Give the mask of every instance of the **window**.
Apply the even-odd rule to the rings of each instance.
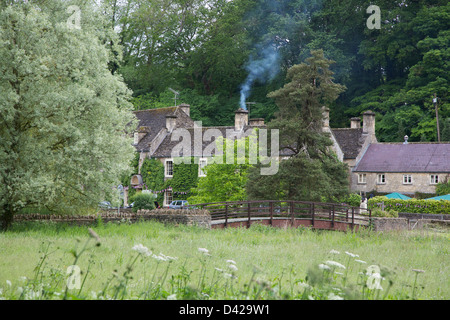
[[[173,200],[172,190],[166,190],[164,194],[164,206],[169,206]]]
[[[358,174],[358,183],[363,184],[367,183],[366,182],[366,174]]]
[[[378,174],[377,177],[377,184],[385,184],[386,182],[385,174]]]
[[[173,161],[172,159],[169,159],[165,160],[165,177],[173,177]]]
[[[439,176],[437,175],[430,175],[430,184],[438,184],[439,182]]]
[[[412,176],[410,175],[403,175],[403,184],[412,184]]]
[[[202,158],[200,159],[199,160],[199,177],[204,177],[206,176],[206,172],[203,171],[203,169],[207,164],[207,160],[206,158]]]

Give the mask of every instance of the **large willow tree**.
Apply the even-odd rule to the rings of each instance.
[[[0,212],[3,229],[7,229],[13,221],[14,214],[24,207],[43,207],[60,212],[70,212],[95,205],[112,190],[122,172],[127,169],[134,152],[126,130],[132,130],[133,118],[129,101],[130,93],[120,78],[108,69],[108,63],[115,59],[111,49],[114,44],[114,33],[105,26],[92,1],[70,2],[54,0],[21,2],[11,1],[0,2]]]

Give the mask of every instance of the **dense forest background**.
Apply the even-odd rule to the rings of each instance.
[[[114,51],[122,61],[110,65],[111,70],[121,74],[133,93],[134,109],[147,109],[174,105],[175,94],[169,88],[179,92],[176,102],[191,104],[191,115],[194,120],[202,121],[204,126],[233,124],[234,112],[241,104],[243,99],[254,104],[248,104],[251,118],[263,118],[267,121],[271,120],[277,108],[273,100],[267,97],[268,93],[283,86],[288,68],[305,60],[313,49],[323,49],[326,58],[336,61],[331,67],[336,82],[347,88],[330,107],[331,113],[330,126],[335,127],[348,127],[350,118],[370,109],[377,113],[376,131],[379,141],[403,141],[404,135],[409,135],[409,141],[437,141],[436,115],[433,100],[435,93],[438,99],[440,133],[441,141],[450,141],[450,105],[449,100],[450,62],[450,5],[447,0],[382,0],[372,1],[350,0],[137,0],[104,0],[103,7],[109,21],[119,35],[121,48]],[[380,7],[381,29],[369,29],[365,22],[372,15],[366,11],[371,4]]]

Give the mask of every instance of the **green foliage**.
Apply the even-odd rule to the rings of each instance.
[[[409,200],[392,199],[382,196],[378,196],[372,198],[368,200],[368,209],[372,209],[381,208],[384,204],[384,211],[392,211],[410,213],[442,214],[450,214],[450,201],[440,200],[408,199]]]
[[[209,163],[204,169],[206,173],[206,177],[199,177],[198,184],[195,188],[191,189],[192,195],[187,199],[190,204],[205,203],[225,201],[247,200],[246,186],[247,180],[247,172],[251,166],[249,163],[249,137],[243,139],[229,140],[224,138],[222,142],[224,151],[222,156],[216,156],[212,159],[208,159]],[[227,155],[227,151],[230,146],[234,148],[234,163],[227,163],[226,159]],[[245,149],[244,159],[238,158],[238,149]]]
[[[339,161],[330,150],[332,143],[328,133],[323,131],[323,106],[333,102],[346,87],[333,83],[333,72],[328,68],[333,62],[325,58],[322,50],[311,51],[311,56],[304,63],[291,67],[288,71],[286,79],[287,83],[282,88],[270,93],[269,97],[274,98],[278,108],[275,119],[269,123],[269,129],[280,129],[280,146],[290,151],[292,155],[287,159],[280,161],[278,173],[270,176],[262,176],[259,171],[260,166],[249,169],[249,179],[247,185],[248,196],[252,199],[279,199],[321,201],[330,201],[334,198],[339,198],[348,194],[348,173],[346,165]]]
[[[164,184],[164,165],[159,160],[152,158],[153,159],[145,158],[142,164],[141,169],[141,175],[144,183],[149,190],[158,191],[162,189]]]
[[[128,202],[133,203],[133,207],[131,211],[136,212],[141,209],[151,210],[155,209],[155,203],[154,205],[155,198],[153,194],[144,192],[139,192],[132,196]]]
[[[129,101],[131,94],[120,75],[111,73],[110,64],[117,61],[113,51],[119,39],[112,29],[107,27],[103,18],[92,2],[74,1],[81,11],[80,29],[71,29],[66,22],[69,16],[67,12],[69,3],[57,0],[46,1],[13,2],[9,5],[0,5],[0,189],[0,215],[4,221],[3,228],[8,227],[14,214],[23,207],[45,207],[52,211],[69,213],[82,208],[96,207],[98,202],[108,197],[113,191],[111,187],[119,183],[118,178],[129,170],[129,164],[133,153],[132,140],[127,134],[135,124]]]
[[[445,182],[440,182],[436,187],[436,193],[438,196],[450,194],[450,179],[446,179],[448,180]]]
[[[332,199],[335,201],[333,202],[344,203],[350,206],[356,207],[360,207],[361,201],[361,197],[359,194],[355,193],[350,193],[347,195],[337,199]]]
[[[377,207],[374,207],[371,211],[371,216],[374,217],[381,217],[394,218],[398,218],[398,212],[393,210],[384,210],[384,212],[381,208]]]

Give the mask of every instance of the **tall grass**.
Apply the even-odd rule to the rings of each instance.
[[[0,297],[7,299],[442,299],[449,299],[448,262],[448,233],[406,232],[376,233],[368,231],[349,233],[312,230],[304,228],[292,229],[280,229],[254,224],[250,229],[238,228],[211,230],[196,227],[165,225],[155,222],[99,224],[91,229],[54,223],[27,223],[15,224],[11,230],[0,235]],[[79,267],[78,285],[73,287],[74,275],[67,273],[74,264]]]

